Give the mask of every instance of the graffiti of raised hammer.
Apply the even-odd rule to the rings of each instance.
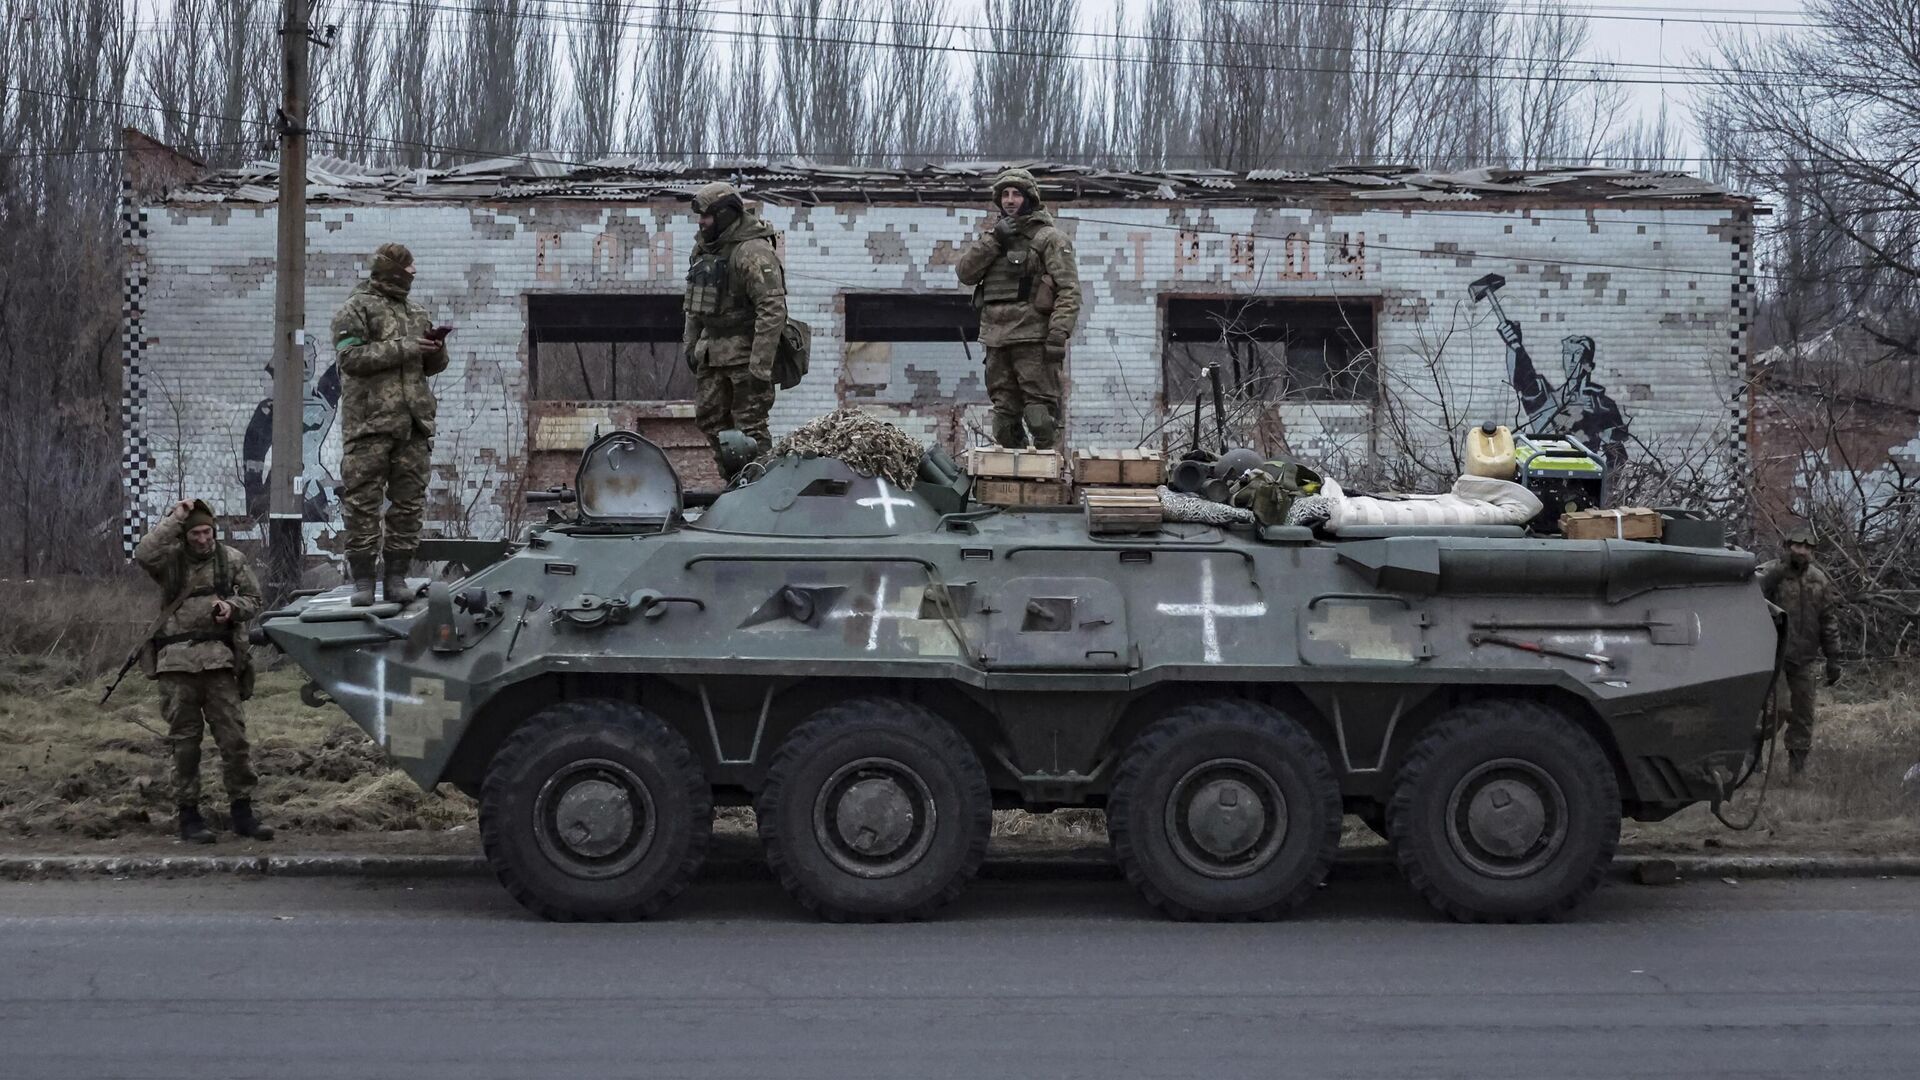
[[[1507,283],[1505,277],[1497,273],[1490,273],[1470,283],[1469,288],[1470,298],[1476,302],[1483,300],[1489,301],[1496,317],[1504,321],[1505,317],[1496,293]]]

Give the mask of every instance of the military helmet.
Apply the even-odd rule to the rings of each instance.
[[[1029,210],[1036,210],[1042,207],[1043,202],[1037,182],[1030,171],[1020,168],[1010,168],[1001,172],[995,179],[991,192],[993,202],[997,204],[1005,188],[1012,187],[1018,188],[1027,198]]]
[[[1818,545],[1818,540],[1810,525],[1802,523],[1794,526],[1787,531],[1783,541],[1788,545],[1801,544],[1812,547]]]
[[[730,202],[734,207],[744,209],[744,202],[740,192],[734,185],[724,182],[714,182],[705,185],[696,191],[692,203],[695,214],[706,214]]]
[[[731,480],[759,456],[760,446],[751,437],[736,429],[726,429],[716,435],[718,463],[724,479]]]

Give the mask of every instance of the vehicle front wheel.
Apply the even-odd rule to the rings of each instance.
[[[1439,910],[1460,921],[1540,921],[1568,912],[1594,891],[1611,860],[1620,832],[1620,800],[1613,766],[1591,735],[1562,713],[1536,702],[1489,699],[1460,706],[1441,717],[1413,743],[1399,771],[1387,819],[1395,859],[1412,888]]]
[[[556,704],[536,714],[510,736],[491,761],[481,791],[481,834],[488,861],[505,889],[531,911],[555,921],[629,921],[654,915],[693,881],[707,852],[712,814],[710,789],[686,741],[658,717],[625,701],[589,700]]]

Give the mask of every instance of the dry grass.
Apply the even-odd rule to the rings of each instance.
[[[87,678],[77,665],[33,657],[0,658],[0,837],[62,835],[94,839],[141,833],[164,834],[171,829],[170,760],[164,741],[149,728],[159,729],[157,695],[151,682],[131,674],[104,709],[97,705],[104,682]],[[249,734],[261,783],[256,796],[274,825],[297,832],[433,829],[469,823],[474,815],[471,801],[445,788],[446,796],[420,792],[406,777],[388,768],[379,750],[338,709],[309,709],[298,700],[299,674],[290,668],[263,673],[249,708]],[[222,819],[227,798],[219,777],[217,753],[209,741],[203,756],[204,805]]]

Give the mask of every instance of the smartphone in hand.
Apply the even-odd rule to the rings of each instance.
[[[456,329],[450,325],[442,325],[431,328],[427,331],[425,336],[437,340],[443,340]]]

